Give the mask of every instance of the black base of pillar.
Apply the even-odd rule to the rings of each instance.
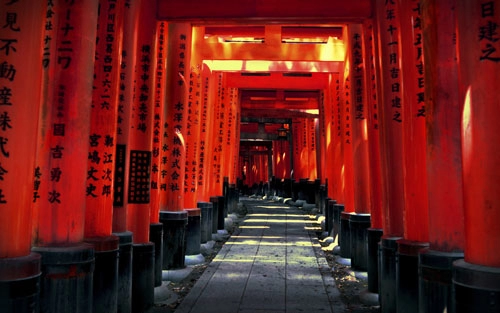
[[[150,224],[150,236],[149,240],[155,245],[155,265],[154,278],[155,276],[154,287],[158,287],[162,285],[162,277],[163,255],[163,223],[156,223],[154,224]]]
[[[379,279],[380,283],[379,288],[379,297],[382,313],[392,313],[397,311],[397,304],[396,263],[397,241],[401,239],[401,237],[396,237],[382,236],[380,243],[379,256]]]
[[[163,265],[162,269],[167,270],[180,269],[185,267],[186,236],[186,228],[188,221],[188,215],[186,211],[160,211],[160,221],[163,225]]]
[[[349,212],[342,212],[340,218],[340,232],[339,236],[340,250],[340,256],[343,258],[351,258],[351,237],[350,224],[349,222],[351,213]]]
[[[328,235],[329,236],[333,236],[333,232],[334,218],[334,205],[336,204],[336,200],[328,200],[325,212],[325,231]]]
[[[458,260],[453,262],[453,301],[456,313],[485,312],[500,312],[500,268],[496,267],[487,267],[468,263],[463,260]]]
[[[211,198],[210,196],[210,201],[212,204],[213,205],[212,210],[212,234],[217,234],[218,227],[219,213],[219,197],[217,196],[212,196]]]
[[[133,244],[133,259],[132,282],[132,312],[135,313],[145,312],[154,305],[154,279],[155,245],[151,242],[138,244]]]
[[[93,279],[93,313],[102,313],[117,312],[118,272],[119,248],[119,238],[115,235],[104,237],[86,238],[85,242],[90,244],[94,247],[95,259],[95,265]]]
[[[118,272],[117,313],[130,313],[132,309],[131,303],[132,293],[132,242],[133,236],[132,232],[126,231],[127,232],[116,233],[112,233],[119,238],[119,255]]]
[[[198,202],[197,205],[199,209],[200,207],[201,213],[201,224],[200,239],[202,244],[211,241],[212,233],[212,227],[213,221],[212,223],[213,214],[212,212],[213,208],[213,204],[210,202]]]
[[[40,269],[41,265],[41,256],[36,253],[32,253],[27,256],[12,258],[8,258],[0,259],[0,307],[3,312],[7,313],[30,312],[39,312],[39,297],[40,291],[39,286],[41,273]]]
[[[419,251],[419,311],[423,313],[444,313],[442,312],[454,313],[452,301],[452,265],[453,261],[463,258],[463,253],[448,253],[427,249]]]
[[[217,229],[220,230],[224,230],[225,228],[225,217],[227,217],[227,211],[226,200],[224,196],[218,196],[218,216]]]
[[[341,223],[340,220],[341,214],[344,210],[344,205],[342,204],[334,204],[333,221],[333,225],[332,236],[334,239],[334,241],[336,237],[339,236],[341,227],[340,224]],[[340,240],[339,243],[340,245]]]
[[[186,210],[188,214],[188,221],[186,229],[186,250],[185,255],[196,255],[200,254],[201,234],[201,209],[197,208],[190,208]]]
[[[379,245],[381,238],[383,234],[383,230],[381,229],[370,228],[367,230],[368,244],[368,260],[367,264],[368,284],[368,292],[378,294],[379,290],[379,270],[378,263],[379,259],[378,257]]]
[[[33,251],[39,253],[42,261],[41,270],[42,274],[41,278],[40,297],[40,313],[47,313],[71,312],[86,313],[92,313],[92,299],[94,263],[94,250],[92,245],[82,243],[80,245],[68,247],[34,247]]]
[[[397,274],[397,311],[403,313],[419,313],[419,305],[418,296],[419,292],[418,281],[418,255],[420,250],[428,247],[428,243],[419,242],[404,240],[398,240],[398,246],[396,270]]]
[[[349,221],[350,225],[351,241],[351,268],[361,271],[367,271],[368,255],[368,250],[367,229],[371,226],[370,221],[370,214],[356,213],[350,215],[350,219]]]

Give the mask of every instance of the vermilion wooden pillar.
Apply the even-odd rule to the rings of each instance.
[[[339,204],[343,204],[345,198],[342,189],[342,180],[341,176],[343,163],[342,147],[341,106],[341,97],[340,76],[339,72],[332,75],[332,79],[330,85],[333,91],[332,96],[332,125],[331,132],[332,140],[331,138],[332,164],[332,181],[330,185],[332,186],[332,196]]]
[[[197,195],[198,189],[197,180],[198,164],[199,160],[200,138],[201,98],[202,84],[201,80],[202,70],[202,61],[199,57],[199,52],[197,54],[195,44],[191,48],[191,57],[188,74],[189,79],[187,79],[188,85],[187,113],[186,132],[186,152],[184,192],[184,208],[196,208],[197,204]],[[201,28],[193,28],[192,41],[194,43],[202,39],[203,36]]]
[[[165,119],[165,130],[163,145],[165,152],[165,163],[162,168],[162,174],[166,180],[166,192],[161,193],[160,221],[164,224],[164,241],[163,270],[184,268],[184,255],[185,247],[184,243],[185,233],[185,228],[188,218],[187,213],[184,209],[184,192],[187,132],[189,79],[191,47],[191,25],[187,23],[170,23],[168,27],[168,54],[167,58],[166,97],[165,109],[163,114]]]
[[[130,118],[132,102],[134,94],[134,75],[136,60],[136,56],[137,32],[135,31],[139,15],[139,2],[126,0],[124,4],[124,27],[124,35],[122,39],[121,62],[120,66],[118,108],[116,135],[115,167],[113,183],[114,192],[113,199],[113,234],[120,238],[119,258],[118,303],[118,312],[131,312],[132,308],[132,246],[133,236],[132,232],[128,230],[127,219],[127,206],[128,198],[125,193],[128,189],[129,163],[129,158],[127,155],[127,150],[130,127]]]
[[[452,261],[463,256],[464,232],[462,165],[462,155],[460,143],[460,124],[462,108],[459,97],[459,90],[456,35],[456,17],[455,8],[457,1],[451,0],[441,0],[439,1],[422,1],[423,31],[426,113],[428,202],[429,208],[429,237],[430,249],[419,254],[420,277],[419,306],[421,310],[432,312],[442,312],[444,308],[454,312],[451,300],[451,281]],[[436,293],[441,294],[439,298],[435,297]]]
[[[42,58],[40,52],[42,48],[43,20],[45,14],[46,4],[39,2],[27,7],[15,2],[3,2],[0,6],[0,10],[8,23],[0,29],[0,37],[6,46],[0,50],[1,67],[0,82],[0,107],[2,108],[0,116],[0,143],[1,147],[0,162],[0,240],[0,307],[8,313],[22,311],[28,312],[29,308],[38,307],[38,288],[40,273],[40,255],[31,252],[32,204],[34,197],[33,182],[39,107],[41,70]],[[15,292],[19,282],[24,282],[20,293]]]
[[[379,58],[381,73],[381,82],[380,131],[380,144],[383,186],[384,234],[381,240],[380,263],[380,300],[382,312],[392,312],[396,310],[396,262],[395,255],[397,246],[396,242],[404,235],[403,218],[404,209],[403,160],[402,138],[403,126],[403,114],[404,106],[401,71],[402,53],[402,43],[400,33],[401,29],[400,22],[401,15],[399,2],[380,0],[376,2],[378,38],[379,42]]]
[[[155,287],[161,286],[162,282],[163,248],[163,224],[159,222],[160,206],[160,193],[166,191],[161,185],[161,165],[162,159],[161,155],[162,143],[162,133],[164,121],[163,112],[164,108],[166,72],[166,62],[168,42],[168,34],[167,23],[163,21],[159,21],[156,25],[156,36],[155,51],[156,65],[155,69],[154,100],[153,133],[152,139],[151,194],[150,221],[150,241],[155,244]]]
[[[317,141],[316,126],[315,119],[310,118],[306,120],[307,139],[308,161],[308,173],[307,177],[312,181],[316,180],[318,176],[317,173],[317,158],[316,160],[317,152]]]
[[[318,133],[319,151],[319,175],[324,181],[328,181],[330,164],[327,164],[327,154],[329,150],[331,140],[330,129],[332,125],[331,122],[332,116],[331,95],[333,91],[329,87],[321,91],[319,101],[319,129]]]
[[[500,0],[480,2],[474,1],[458,1],[458,32],[460,71],[460,80],[465,92],[465,97],[461,98],[462,118],[462,151],[465,228],[465,260],[454,261],[453,281],[454,299],[457,312],[470,312],[474,311],[491,312],[500,311],[500,231],[498,225],[500,218],[500,181],[499,177],[500,149],[497,144],[500,139],[500,127],[498,120],[500,113],[500,100],[497,93],[500,67],[500,37],[496,29],[500,16]]]
[[[128,228],[133,232],[133,258],[132,307],[133,311],[145,310],[153,305],[154,299],[151,294],[154,288],[154,243],[150,241],[151,170],[153,122],[154,112],[154,93],[156,58],[155,48],[156,36],[156,19],[155,10],[148,1],[142,0],[139,5],[139,21],[137,25],[136,66],[134,78],[135,82],[135,93],[131,108],[127,154],[129,159],[127,201]]]
[[[405,209],[404,214],[404,239],[398,241],[398,262],[397,266],[398,284],[398,312],[418,312],[418,251],[423,248],[428,247],[428,217],[427,180],[426,171],[422,170],[426,168],[426,141],[425,118],[423,42],[421,8],[420,0],[411,1],[401,2],[401,44],[403,55],[402,72],[404,87],[403,99],[404,103],[403,117],[404,185]]]
[[[379,243],[383,232],[382,199],[381,184],[382,186],[380,155],[379,112],[380,103],[379,98],[379,89],[380,73],[377,55],[375,31],[376,26],[372,19],[367,19],[363,26],[365,53],[365,76],[367,97],[366,101],[367,107],[367,127],[369,158],[370,200],[370,224],[371,228],[368,229],[368,262],[367,266],[368,278],[368,293],[379,293],[378,249]]]
[[[352,248],[351,255],[351,266],[363,270],[367,270],[367,254],[368,250],[367,241],[367,230],[370,226],[370,208],[368,138],[368,120],[366,84],[365,78],[366,72],[366,66],[370,62],[364,58],[364,45],[362,24],[349,24],[348,31],[350,66],[351,90],[349,97],[350,102],[352,146],[353,180],[354,203],[353,207],[355,214],[350,215],[351,243]]]
[[[94,257],[93,246],[83,243],[85,215],[87,167],[89,146],[90,108],[92,101],[92,90],[98,5],[98,1],[89,1],[78,3],[62,1],[55,1],[48,4],[46,10],[51,13],[47,15],[44,54],[42,66],[44,72],[42,105],[40,118],[35,180],[34,208],[36,212],[34,223],[34,250],[42,255],[42,276],[40,292],[41,312],[92,312],[92,288]]]
[[[352,146],[353,140],[352,132],[353,116],[351,110],[352,99],[351,98],[353,93],[352,86],[353,59],[351,53],[347,52],[345,56],[344,67],[344,71],[342,81],[342,88],[340,110],[341,145],[342,161],[340,172],[341,191],[344,197],[343,205],[345,211],[341,212],[340,221],[340,233],[339,237],[340,245],[340,255],[344,258],[351,258],[352,246],[350,225],[349,221],[351,215],[354,211],[353,158],[353,150]],[[351,25],[344,27],[344,34],[346,38],[349,37],[349,29]],[[351,43],[349,40],[346,51],[350,51],[351,47]]]
[[[212,96],[214,105],[213,116],[213,134],[210,146],[211,164],[211,170],[210,168],[211,175],[210,180],[211,190],[210,194],[213,196],[222,194],[222,184],[223,180],[222,167],[222,156],[224,137],[224,127],[225,123],[224,116],[224,107],[222,98],[224,93],[223,80],[223,74],[219,72],[214,74],[214,87],[216,91]]]
[[[211,72],[209,67],[204,63],[202,66],[202,81],[200,117],[200,140],[199,145],[197,181],[198,195],[198,201],[208,202],[210,197],[209,186],[209,176],[211,151],[207,149],[211,148],[210,140],[212,137],[212,129],[211,124],[213,116],[211,108],[212,108],[210,98]]]
[[[93,312],[99,312],[117,311],[118,267],[118,258],[119,238],[112,234],[114,162],[115,152],[120,64],[121,49],[123,28],[123,17],[124,1],[116,1],[100,0],[96,42],[96,49],[94,65],[94,81],[91,111],[86,193],[85,227],[84,232],[85,241],[93,245],[95,250],[95,263],[93,285]]]

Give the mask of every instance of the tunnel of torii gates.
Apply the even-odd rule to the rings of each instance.
[[[500,0],[410,0],[340,1],[301,0],[187,1],[164,0],[0,1],[0,308],[5,312],[142,312],[152,305],[154,287],[161,283],[162,271],[182,268],[189,253],[189,238],[200,238],[209,219],[214,232],[222,231],[225,215],[237,199],[237,192],[261,192],[315,203],[320,211],[340,226],[340,256],[351,259],[352,267],[368,271],[368,292],[378,294],[382,312],[500,312],[500,99],[498,95],[500,66]]]

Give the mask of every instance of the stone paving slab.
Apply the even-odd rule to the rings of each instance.
[[[335,313],[345,312],[345,308],[340,298],[340,293],[336,286],[326,260],[321,256],[317,256],[318,243],[309,234],[308,229],[313,221],[302,210],[269,200],[253,200],[244,198],[240,200],[247,206],[248,213],[240,227],[240,233],[229,238],[192,289],[175,311],[177,313],[264,313],[324,312]]]

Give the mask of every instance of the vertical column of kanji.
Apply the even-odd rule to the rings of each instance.
[[[401,64],[402,56],[401,52],[400,17],[399,2],[392,0],[378,0],[376,4],[377,19],[378,27],[381,76],[381,97],[380,114],[381,120],[380,127],[381,137],[380,144],[383,185],[384,235],[381,240],[380,263],[380,304],[383,312],[391,312],[396,310],[396,261],[395,257],[397,246],[397,242],[403,235],[404,190],[403,186],[402,119],[403,110],[401,76]]]
[[[379,293],[378,278],[378,245],[383,232],[382,213],[381,176],[380,155],[378,110],[379,106],[378,95],[378,71],[376,65],[377,58],[375,54],[377,50],[375,46],[374,30],[375,26],[372,19],[367,19],[363,26],[365,51],[364,52],[366,65],[365,66],[365,76],[367,97],[366,101],[367,107],[367,118],[368,122],[367,127],[369,156],[370,202],[370,220],[371,228],[368,229],[368,262],[367,266],[368,278],[368,293]]]
[[[328,181],[326,155],[328,147],[327,141],[330,142],[330,136],[327,137],[327,132],[330,128],[331,108],[329,101],[330,95],[332,91],[328,88],[327,89],[321,90],[319,98],[319,129],[318,133],[319,153],[319,157],[318,176],[324,181]]]
[[[450,0],[441,0],[437,1],[422,1],[423,41],[424,57],[426,133],[427,148],[426,152],[429,219],[429,250],[419,253],[419,286],[419,307],[421,311],[435,312],[437,307],[452,310],[451,294],[452,290],[452,261],[463,257],[464,235],[463,187],[462,178],[462,154],[460,142],[460,124],[462,107],[460,103],[459,92],[456,34],[456,18],[455,7],[458,1]],[[442,297],[435,297],[438,292]]]
[[[403,56],[402,71],[404,87],[403,101],[405,105],[403,112],[403,155],[404,165],[403,169],[405,206],[404,215],[404,239],[398,241],[398,261],[397,265],[398,285],[398,312],[418,312],[418,251],[423,248],[428,247],[428,210],[427,185],[426,164],[426,141],[425,124],[423,42],[422,33],[421,8],[419,0],[401,2],[401,44]]]
[[[116,148],[114,160],[115,166],[113,184],[113,234],[119,237],[120,242],[119,247],[118,304],[118,312],[131,312],[132,272],[132,241],[133,233],[128,229],[127,220],[127,203],[128,199],[125,192],[128,190],[128,176],[129,170],[127,152],[128,141],[130,129],[130,115],[132,102],[134,91],[133,87],[137,38],[137,33],[135,29],[138,22],[139,12],[139,2],[130,0],[125,0],[124,5],[123,18],[123,33],[125,34],[122,39],[121,62],[119,81],[119,88],[117,118],[116,139]]]
[[[309,180],[316,180],[318,176],[317,173],[317,144],[316,123],[315,119],[311,118],[306,120],[307,138],[306,136],[308,151],[308,176]]]
[[[237,88],[232,87],[228,87],[228,111],[227,128],[228,130],[225,139],[225,145],[228,150],[227,171],[228,182],[227,199],[228,214],[234,212],[237,207],[236,186],[236,178],[237,156],[239,152],[239,133],[237,130],[237,116],[239,119],[238,108],[238,93]]]
[[[163,110],[165,94],[165,80],[167,47],[167,22],[157,22],[156,29],[156,43],[155,56],[156,60],[154,92],[154,109],[153,126],[152,149],[151,184],[151,200],[150,223],[150,241],[155,244],[155,287],[162,285],[163,225],[159,222],[160,202],[160,192],[165,192],[166,188],[161,188],[160,175],[161,153],[160,155],[163,118]]]
[[[239,160],[240,138],[241,116],[241,107],[239,104],[239,90],[236,88],[232,88],[231,93],[233,116],[233,124],[232,143],[234,144],[232,154],[232,172],[230,180],[235,184],[237,182],[237,178],[239,174],[238,168]]]
[[[354,209],[355,214],[350,215],[351,241],[352,248],[351,255],[351,266],[366,271],[367,269],[367,230],[370,226],[370,199],[368,141],[368,132],[366,84],[365,78],[366,72],[366,66],[370,61],[365,59],[363,36],[363,24],[350,24],[348,30],[350,62],[351,91],[350,96],[352,117],[351,122],[353,169]]]
[[[222,164],[222,149],[224,129],[224,122],[225,124],[224,115],[225,111],[224,108],[223,97],[224,89],[222,79],[223,74],[219,72],[216,74],[215,85],[216,91],[213,96],[215,105],[214,114],[215,116],[213,126],[212,147],[212,161],[211,172],[212,174],[210,183],[211,187],[211,195],[216,195],[218,196],[222,194],[222,185],[223,179],[221,170]]]
[[[164,224],[163,241],[164,246],[163,265],[163,270],[183,268],[185,263],[185,229],[188,218],[187,213],[184,209],[184,192],[186,149],[187,125],[188,111],[187,106],[189,82],[189,72],[191,48],[191,36],[192,28],[189,23],[170,23],[168,27],[168,52],[167,56],[166,97],[165,107],[163,115],[165,119],[164,149],[166,153],[166,162],[162,171],[168,180],[167,191],[161,194],[160,221]]]
[[[108,312],[117,310],[118,254],[119,238],[111,234],[112,230],[113,200],[112,194],[114,167],[115,141],[118,102],[119,74],[121,48],[123,11],[124,5],[123,1],[100,0],[96,42],[96,51],[94,65],[94,81],[91,111],[91,118],[89,142],[90,147],[88,161],[86,195],[85,225],[84,232],[85,241],[93,245],[95,252],[95,263],[93,285],[93,312]]]
[[[497,93],[500,67],[500,35],[497,30],[500,25],[500,1],[466,1],[458,2],[458,33],[461,83],[465,88],[465,97],[460,106],[462,110],[462,141],[465,224],[465,259],[454,262],[453,280],[454,300],[457,312],[470,312],[474,311],[491,312],[500,311],[500,231],[498,226],[500,219],[500,181],[499,177],[500,149],[497,144],[500,139],[500,130],[498,118],[500,114],[500,101]]]
[[[211,123],[213,115],[212,112],[209,98],[211,73],[210,69],[206,64],[202,64],[202,74],[201,78],[202,82],[200,117],[200,137],[198,155],[197,185],[198,195],[198,201],[202,201],[204,202],[208,201],[210,197],[209,186],[209,182],[208,180],[210,176],[208,173],[210,168],[209,163],[211,154],[209,153],[212,151],[206,150],[211,146],[212,130]]]
[[[6,313],[15,312],[27,312],[33,308],[38,308],[38,288],[40,273],[40,255],[31,252],[32,226],[32,213],[33,167],[35,160],[39,105],[42,58],[40,52],[42,47],[43,19],[47,3],[39,2],[28,5],[21,1],[3,1],[0,5],[0,17],[3,26],[0,30],[0,194],[0,274],[0,306]]]
[[[332,187],[332,198],[336,200],[340,204],[344,204],[344,195],[342,191],[342,181],[341,177],[343,158],[341,147],[342,140],[341,135],[342,135],[341,120],[341,109],[340,102],[341,97],[340,74],[336,73],[332,75],[331,87],[332,89],[332,123],[331,134],[332,138],[331,141],[332,160],[331,164],[332,168],[332,181],[330,184]]]
[[[349,220],[351,215],[354,211],[353,167],[352,138],[352,133],[351,98],[352,92],[351,87],[352,75],[352,57],[350,53],[346,53],[345,57],[343,78],[341,82],[342,88],[340,107],[341,146],[342,160],[343,160],[340,174],[341,184],[342,184],[341,191],[344,197],[344,210],[340,216],[340,223],[341,229],[339,239],[341,249],[339,254],[344,258],[351,258],[352,251],[351,238],[351,233]],[[349,37],[350,25],[344,28],[345,37]],[[350,51],[352,44],[347,41],[346,51]]]
[[[201,83],[202,61],[199,53],[196,53],[196,43],[203,40],[202,27],[194,27],[192,35],[191,55],[188,74],[189,74],[188,85],[187,113],[186,134],[186,151],[185,174],[185,180],[183,189],[184,193],[184,208],[196,208],[197,204],[197,173],[200,138]]]
[[[139,2],[139,18],[136,26],[137,36],[137,43],[135,49],[136,64],[134,77],[135,89],[134,97],[131,107],[127,153],[129,160],[128,166],[127,215],[128,228],[133,232],[133,257],[132,280],[132,311],[145,311],[154,304],[153,292],[154,288],[154,243],[150,242],[150,209],[152,142],[154,107],[154,95],[156,60],[155,51],[156,35],[156,10],[148,1],[144,0]]]
[[[42,255],[42,276],[40,292],[41,312],[92,312],[92,290],[94,255],[93,246],[83,243],[86,196],[85,192],[89,146],[90,109],[92,101],[92,90],[98,5],[98,1],[75,2],[71,1],[50,1],[47,8],[47,15],[52,17],[47,19],[45,41],[50,44],[44,51],[43,66],[44,70],[42,107],[39,132],[34,206],[37,213],[34,228],[34,250]]]

